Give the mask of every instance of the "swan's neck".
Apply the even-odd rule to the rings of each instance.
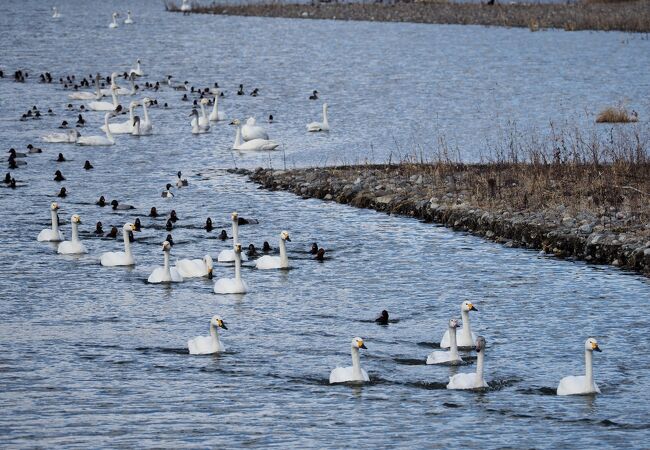
[[[328,121],[328,117],[327,110],[325,107],[323,110],[323,124],[327,127],[329,126]]]
[[[353,379],[357,380],[361,380],[363,379],[361,370],[360,361],[359,349],[353,346],[351,350],[352,361],[352,365]]]
[[[134,95],[136,94],[135,83],[132,77],[131,79],[130,77],[129,82],[131,86],[131,90],[130,95]]]
[[[216,95],[215,98],[214,102],[213,109],[212,113],[218,118],[218,95]]]
[[[72,242],[79,242],[78,229],[78,223],[73,221],[72,224]]]
[[[101,99],[102,96],[100,86],[99,78],[97,78],[95,79],[96,89],[96,97],[98,100]]]
[[[57,233],[59,229],[58,218],[57,212],[55,210],[51,210],[51,227],[53,232],[56,233]]]
[[[234,219],[232,222],[233,243],[233,247],[239,243],[238,226],[238,219]]]
[[[201,116],[202,118],[206,118],[207,117],[206,114],[205,108],[203,103],[200,103],[201,112]]]
[[[217,330],[211,321],[210,326],[210,336],[211,334],[213,344],[217,349],[220,348],[220,341],[219,336]]]
[[[143,110],[144,118],[145,122],[149,122],[149,119],[147,107],[145,102],[143,102]]]
[[[131,247],[128,230],[123,230],[123,237],[125,252],[127,256],[131,256],[132,255],[131,251]]]
[[[129,119],[132,124],[133,122],[134,116],[133,114],[134,106],[132,103],[129,107]]]
[[[457,343],[456,328],[454,327],[449,327],[450,350],[450,355],[452,359],[459,359],[458,348]]]
[[[111,92],[113,105],[115,109],[117,108],[118,104],[118,102],[116,94],[116,89],[112,89]]]
[[[134,127],[133,134],[138,135],[140,134],[140,121],[136,121]]]
[[[109,123],[108,116],[107,114],[105,117],[105,133],[108,140],[113,141],[113,137],[109,127]]]
[[[482,383],[483,382],[484,372],[484,367],[485,349],[483,348],[482,350],[477,353],[477,363],[476,372],[477,380]]]
[[[586,381],[586,386],[587,390],[591,390],[594,384],[593,373],[593,352],[585,350],[585,357],[586,377],[585,375]]]
[[[241,130],[240,126],[237,126],[236,136],[235,141],[233,147],[236,148],[240,147],[241,143]]]
[[[286,242],[284,239],[280,239],[280,244],[279,242],[280,250],[280,267],[285,268],[287,268],[289,264],[288,259],[286,248]]]
[[[235,279],[237,282],[241,282],[241,256],[240,252],[235,252]]]
[[[469,312],[461,309],[461,314],[463,326],[462,331],[463,342],[472,341],[471,328],[469,317]]]
[[[170,256],[170,252],[168,251],[164,251],[164,263],[163,268],[164,272],[164,276],[166,280],[170,280],[171,278],[170,263],[169,265]]]

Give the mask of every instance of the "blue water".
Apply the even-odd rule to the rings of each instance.
[[[474,160],[509,119],[540,130],[552,119],[580,126],[592,122],[594,110],[625,99],[638,110],[645,128],[649,111],[648,40],[620,33],[531,32],[496,28],[314,21],[165,14],[161,2],[58,2],[64,18],[52,21],[47,3],[7,2],[0,20],[1,67],[7,77],[20,67],[30,73],[26,84],[0,79],[0,137],[3,152],[12,147],[24,152],[28,142],[43,147],[44,153],[26,157],[27,165],[13,172],[19,189],[0,188],[0,344],[0,443],[5,447],[272,447],[331,448],[530,447],[541,448],[644,447],[648,438],[647,395],[649,384],[647,305],[650,291],[648,279],[613,268],[553,259],[519,249],[512,249],[418,221],[262,190],[226,168],[268,166],[276,168],[386,159],[422,146],[444,134],[467,160]],[[270,154],[241,154],[230,150],[235,128],[220,122],[206,135],[191,135],[188,115],[192,107],[174,90],[145,93],[170,107],[150,110],[155,134],[145,137],[117,136],[115,147],[88,148],[40,143],[38,138],[79,113],[65,111],[68,92],[58,84],[38,84],[37,75],[47,70],[56,77],[126,70],[140,57],[149,82],[170,75],[199,87],[219,82],[227,94],[220,104],[230,118],[275,115],[278,123],[264,125],[282,149]],[[146,217],[152,205],[164,214],[177,210],[172,259],[216,254],[232,244],[215,239],[217,231],[228,227],[231,210],[260,223],[240,227],[242,243],[260,245],[267,239],[275,248],[280,230],[290,231],[290,272],[257,271],[249,261],[242,271],[251,291],[242,297],[213,295],[211,281],[196,279],[169,287],[146,284],[149,273],[161,262],[165,220]],[[423,365],[464,298],[473,300],[472,327],[487,339],[486,378],[491,388],[481,393],[447,391],[444,387],[452,373],[475,370],[474,364],[457,369]],[[80,214],[88,256],[57,256],[55,246],[36,242],[38,231],[49,226],[49,203],[60,201],[64,232],[70,236],[70,214]],[[91,231],[98,220],[106,230],[139,216],[144,227],[133,245],[138,264],[133,269],[101,268],[99,254],[120,249],[120,241],[95,238]],[[553,394],[560,377],[583,371],[583,342],[589,335],[596,338],[604,352],[595,356],[595,377],[603,393],[594,397],[559,398]],[[372,381],[363,387],[328,385],[330,369],[350,364],[349,345],[353,336],[362,336],[368,347],[360,358]],[[185,341],[208,332],[209,318],[219,313],[229,326],[220,334],[228,352],[218,356],[189,356]],[[308,136],[303,125],[319,117],[321,103],[306,100],[313,88],[330,104],[331,133]],[[109,31],[110,11],[132,9],[137,24]],[[93,204],[100,195],[135,205],[136,211],[116,213]],[[169,201],[159,194],[180,169],[190,182]],[[21,122],[18,117],[35,103],[42,112],[51,107],[57,115]],[[327,249],[328,260],[319,264],[306,252],[314,240]],[[84,135],[97,134],[104,115],[88,112]],[[385,308],[396,321],[383,328],[371,320]],[[238,84],[261,89],[261,97],[235,96]],[[232,276],[231,266],[217,265],[214,278]],[[200,227],[210,215],[218,229],[209,235]],[[68,178],[62,184],[51,181],[57,168]],[[54,197],[63,184],[70,191],[66,200]],[[91,172],[81,169],[86,158],[96,166]],[[53,162],[60,151],[69,161]]]

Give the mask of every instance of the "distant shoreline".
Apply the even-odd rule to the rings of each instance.
[[[587,0],[583,2],[567,4],[498,4],[493,5],[469,3],[450,3],[445,1],[381,3],[343,3],[222,5],[215,3],[205,6],[193,2],[192,13],[226,15],[363,21],[477,25],[529,28],[532,32],[547,28],[557,28],[569,31],[588,30],[637,32],[650,32],[650,3],[646,0],[612,1],[597,2],[593,0]],[[165,4],[167,11],[180,12],[180,6],[168,0]]]

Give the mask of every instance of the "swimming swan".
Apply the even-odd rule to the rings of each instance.
[[[111,133],[108,120],[113,114],[109,112],[105,114],[105,136],[82,136],[77,139],[76,144],[83,146],[110,146],[115,144],[115,141]]]
[[[71,129],[64,133],[51,133],[42,137],[42,140],[49,143],[75,143],[80,135],[79,131]]]
[[[244,141],[250,141],[255,139],[259,139],[268,140],[269,136],[263,127],[256,125],[256,119],[253,117],[249,117],[246,121],[245,125],[242,126],[241,134]]]
[[[248,286],[241,278],[241,262],[242,258],[241,247],[239,243],[234,246],[235,260],[235,278],[222,278],[217,280],[214,285],[214,292],[218,294],[245,294],[248,290]]]
[[[115,11],[112,15],[112,21],[109,25],[109,28],[113,29],[118,27],[117,19],[118,15]]]
[[[426,364],[443,364],[456,365],[464,362],[458,353],[458,349],[456,337],[456,329],[458,326],[458,321],[455,319],[450,319],[448,331],[451,337],[450,342],[450,351],[434,351],[429,354],[426,361]]]
[[[129,75],[142,76],[144,75],[144,73],[141,67],[141,63],[140,59],[137,59],[135,67],[130,69],[129,74]]]
[[[190,112],[190,117],[193,117],[190,124],[192,128],[192,133],[195,134],[203,134],[208,132],[209,130],[209,126],[201,126],[199,122],[199,117],[198,113],[196,109],[193,109],[191,113]]]
[[[52,7],[53,12],[52,17],[52,18],[56,19],[61,17],[61,15],[57,8],[58,7]]]
[[[460,331],[460,335],[458,338],[458,347],[462,349],[470,349],[473,347],[477,337],[471,330],[469,318],[469,311],[478,311],[470,301],[464,301],[461,305],[461,312],[463,327]],[[441,348],[445,349],[450,347],[449,329],[445,331],[440,344]]]
[[[75,92],[68,95],[68,98],[74,100],[97,100],[101,99],[103,95],[100,88],[100,76],[101,75],[97,74],[95,80],[96,88],[96,92]]]
[[[176,262],[175,267],[183,278],[204,277],[212,278],[213,274],[213,261],[210,255],[206,255],[201,259],[181,259]]]
[[[600,389],[594,381],[593,376],[593,364],[592,359],[593,355],[593,351],[601,352],[597,342],[594,338],[588,338],[585,343],[585,358],[586,374],[583,376],[566,376],[560,380],[557,390],[557,395],[563,396],[566,395],[580,395],[601,393]]]
[[[168,241],[164,241],[162,247],[164,258],[164,265],[161,267],[156,267],[148,278],[148,283],[159,283],[182,282],[183,278],[177,269],[170,267],[170,263],[169,263],[171,246]]]
[[[63,241],[64,237],[63,233],[59,229],[59,224],[57,212],[59,208],[58,203],[54,202],[50,204],[51,216],[51,228],[44,229],[39,233],[37,237],[37,241],[42,242],[56,242]]]
[[[210,324],[210,336],[199,336],[192,339],[188,340],[188,347],[190,355],[195,355],[219,353],[225,351],[225,346],[220,341],[217,329],[219,327],[227,330],[226,324],[218,314],[212,317]]]
[[[112,98],[112,102],[100,101],[95,101],[88,103],[88,108],[95,111],[116,111],[119,105],[117,98],[116,88],[112,88],[110,93]]]
[[[102,266],[126,266],[135,265],[135,260],[131,251],[131,246],[129,236],[129,232],[137,231],[135,226],[131,223],[126,223],[123,227],[123,237],[125,252],[106,252],[101,255],[100,261]]]
[[[329,381],[330,384],[346,382],[370,382],[367,372],[360,366],[360,360],[359,349],[367,349],[363,341],[360,337],[354,337],[351,343],[352,366],[344,367],[338,367],[332,370],[330,374]]]
[[[289,268],[289,262],[286,250],[286,241],[291,241],[290,237],[287,231],[282,231],[280,235],[279,248],[280,246],[280,256],[275,256],[265,255],[259,258],[256,262],[256,268],[261,270],[274,269],[285,269]]]
[[[129,9],[127,12],[127,17],[124,21],[124,24],[133,24],[134,22],[131,16],[131,12]]]
[[[232,227],[233,245],[233,249],[223,250],[219,253],[218,258],[217,257],[218,262],[230,262],[235,261],[235,253],[234,248],[239,242],[238,228],[239,224],[238,212],[231,212]],[[242,253],[241,258],[242,261],[249,261],[246,255]]]
[[[255,139],[242,143],[241,140],[241,128],[239,127],[240,121],[236,119],[232,122],[237,126],[235,141],[232,148],[233,150],[246,151],[268,151],[273,150],[279,146],[279,144],[273,141],[264,139]]]
[[[308,131],[310,132],[329,131],[330,129],[328,119],[328,104],[324,102],[323,107],[323,122],[312,122],[306,125]]]
[[[72,236],[71,241],[64,241],[60,243],[57,250],[59,254],[83,254],[88,252],[84,244],[79,240],[78,231],[78,226],[81,222],[80,215],[74,214],[71,218],[72,232]]]
[[[447,389],[479,389],[488,387],[488,385],[484,379],[484,361],[486,342],[482,336],[479,336],[476,341],[477,362],[476,373],[460,373],[450,377],[450,380],[447,386]]]
[[[204,98],[200,100],[199,104],[201,111],[201,115],[198,119],[199,126],[204,127],[208,130],[209,130],[210,126],[210,121],[208,115],[207,115],[205,107],[208,103],[208,99]]]
[[[214,100],[213,109],[209,116],[209,120],[212,121],[221,121],[226,120],[226,114],[222,111],[219,110],[218,101],[219,96],[218,92],[215,96]]]
[[[116,134],[129,134],[133,132],[134,128],[133,122],[134,118],[133,110],[139,105],[139,101],[131,101],[129,105],[129,120],[123,122],[117,123],[111,123],[109,126],[110,132]],[[106,130],[106,125],[102,125],[101,130],[105,132]]]

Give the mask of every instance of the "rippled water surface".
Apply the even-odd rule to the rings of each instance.
[[[64,111],[68,93],[59,84],[37,84],[36,75],[49,69],[55,76],[125,70],[139,57],[151,82],[169,75],[202,86],[218,81],[227,91],[221,105],[230,117],[275,115],[279,122],[266,127],[284,149],[271,155],[232,153],[233,127],[219,122],[207,135],[191,136],[187,118],[191,107],[170,89],[146,93],[171,106],[150,110],[156,134],[146,137],[119,136],[113,148],[87,148],[43,144],[44,153],[27,157],[27,165],[13,172],[19,189],[0,188],[0,343],[0,442],[3,446],[240,447],[547,447],[646,446],[650,424],[647,413],[649,379],[647,310],[650,288],[647,279],[614,269],[542,257],[533,252],[507,248],[414,220],[263,190],[224,170],[236,166],[296,166],[372,160],[380,162],[415,140],[426,144],[439,129],[456,141],[466,158],[472,160],[499,121],[513,119],[538,128],[551,119],[591,121],[583,112],[629,97],[643,118],[649,116],[648,41],[620,33],[533,32],[495,28],[336,22],[166,14],[160,2],[59,2],[64,18],[51,21],[47,2],[6,2],[0,19],[1,65],[6,75],[21,67],[31,74],[24,85],[0,78],[0,137],[3,152],[13,146],[19,151],[76,114]],[[231,245],[200,228],[210,215],[219,229],[227,226],[231,210],[260,223],[240,227],[243,243],[276,242],[281,229],[290,230],[291,271],[257,271],[249,261],[242,271],[251,291],[244,296],[215,296],[211,281],[194,279],[169,287],[145,283],[150,271],[161,262],[165,220],[147,218],[149,207],[178,212],[172,258],[212,256]],[[458,369],[423,365],[464,298],[473,300],[480,312],[472,314],[474,330],[487,337],[486,377],[491,389],[481,393],[449,391],[444,388],[451,373],[474,370],[474,364]],[[69,215],[79,213],[88,256],[59,257],[54,246],[36,242],[38,231],[49,226],[48,207],[62,184],[71,194],[60,202],[64,231],[70,236]],[[145,226],[133,245],[138,264],[134,269],[101,268],[99,254],[120,249],[120,241],[95,238],[91,231],[96,221],[118,226],[139,216]],[[604,352],[595,356],[595,374],[603,394],[596,397],[559,398],[553,394],[561,376],[583,371],[583,341],[596,336]],[[350,339],[357,334],[367,341],[361,359],[372,380],[366,386],[327,385],[330,369],[350,362]],[[220,356],[189,356],[186,339],[207,334],[209,317],[218,312],[229,326],[221,334],[228,351]],[[318,118],[321,103],[305,99],[316,88],[331,107],[332,133],[307,136],[303,124]],[[110,9],[133,9],[136,25],[109,31]],[[160,198],[160,191],[181,169],[190,181],[171,201]],[[93,204],[101,194],[136,206],[134,213],[116,213]],[[17,120],[33,103],[58,115],[25,122]],[[327,249],[328,259],[319,264],[306,252],[314,240]],[[234,96],[238,83],[262,89],[260,98]],[[88,113],[84,135],[96,134],[102,113]],[[371,321],[384,308],[395,321],[385,328]],[[230,266],[217,265],[214,277],[232,276]],[[68,179],[61,184],[51,180],[57,167]],[[86,158],[96,166],[91,172],[81,169]],[[53,162],[60,151],[69,161]]]

